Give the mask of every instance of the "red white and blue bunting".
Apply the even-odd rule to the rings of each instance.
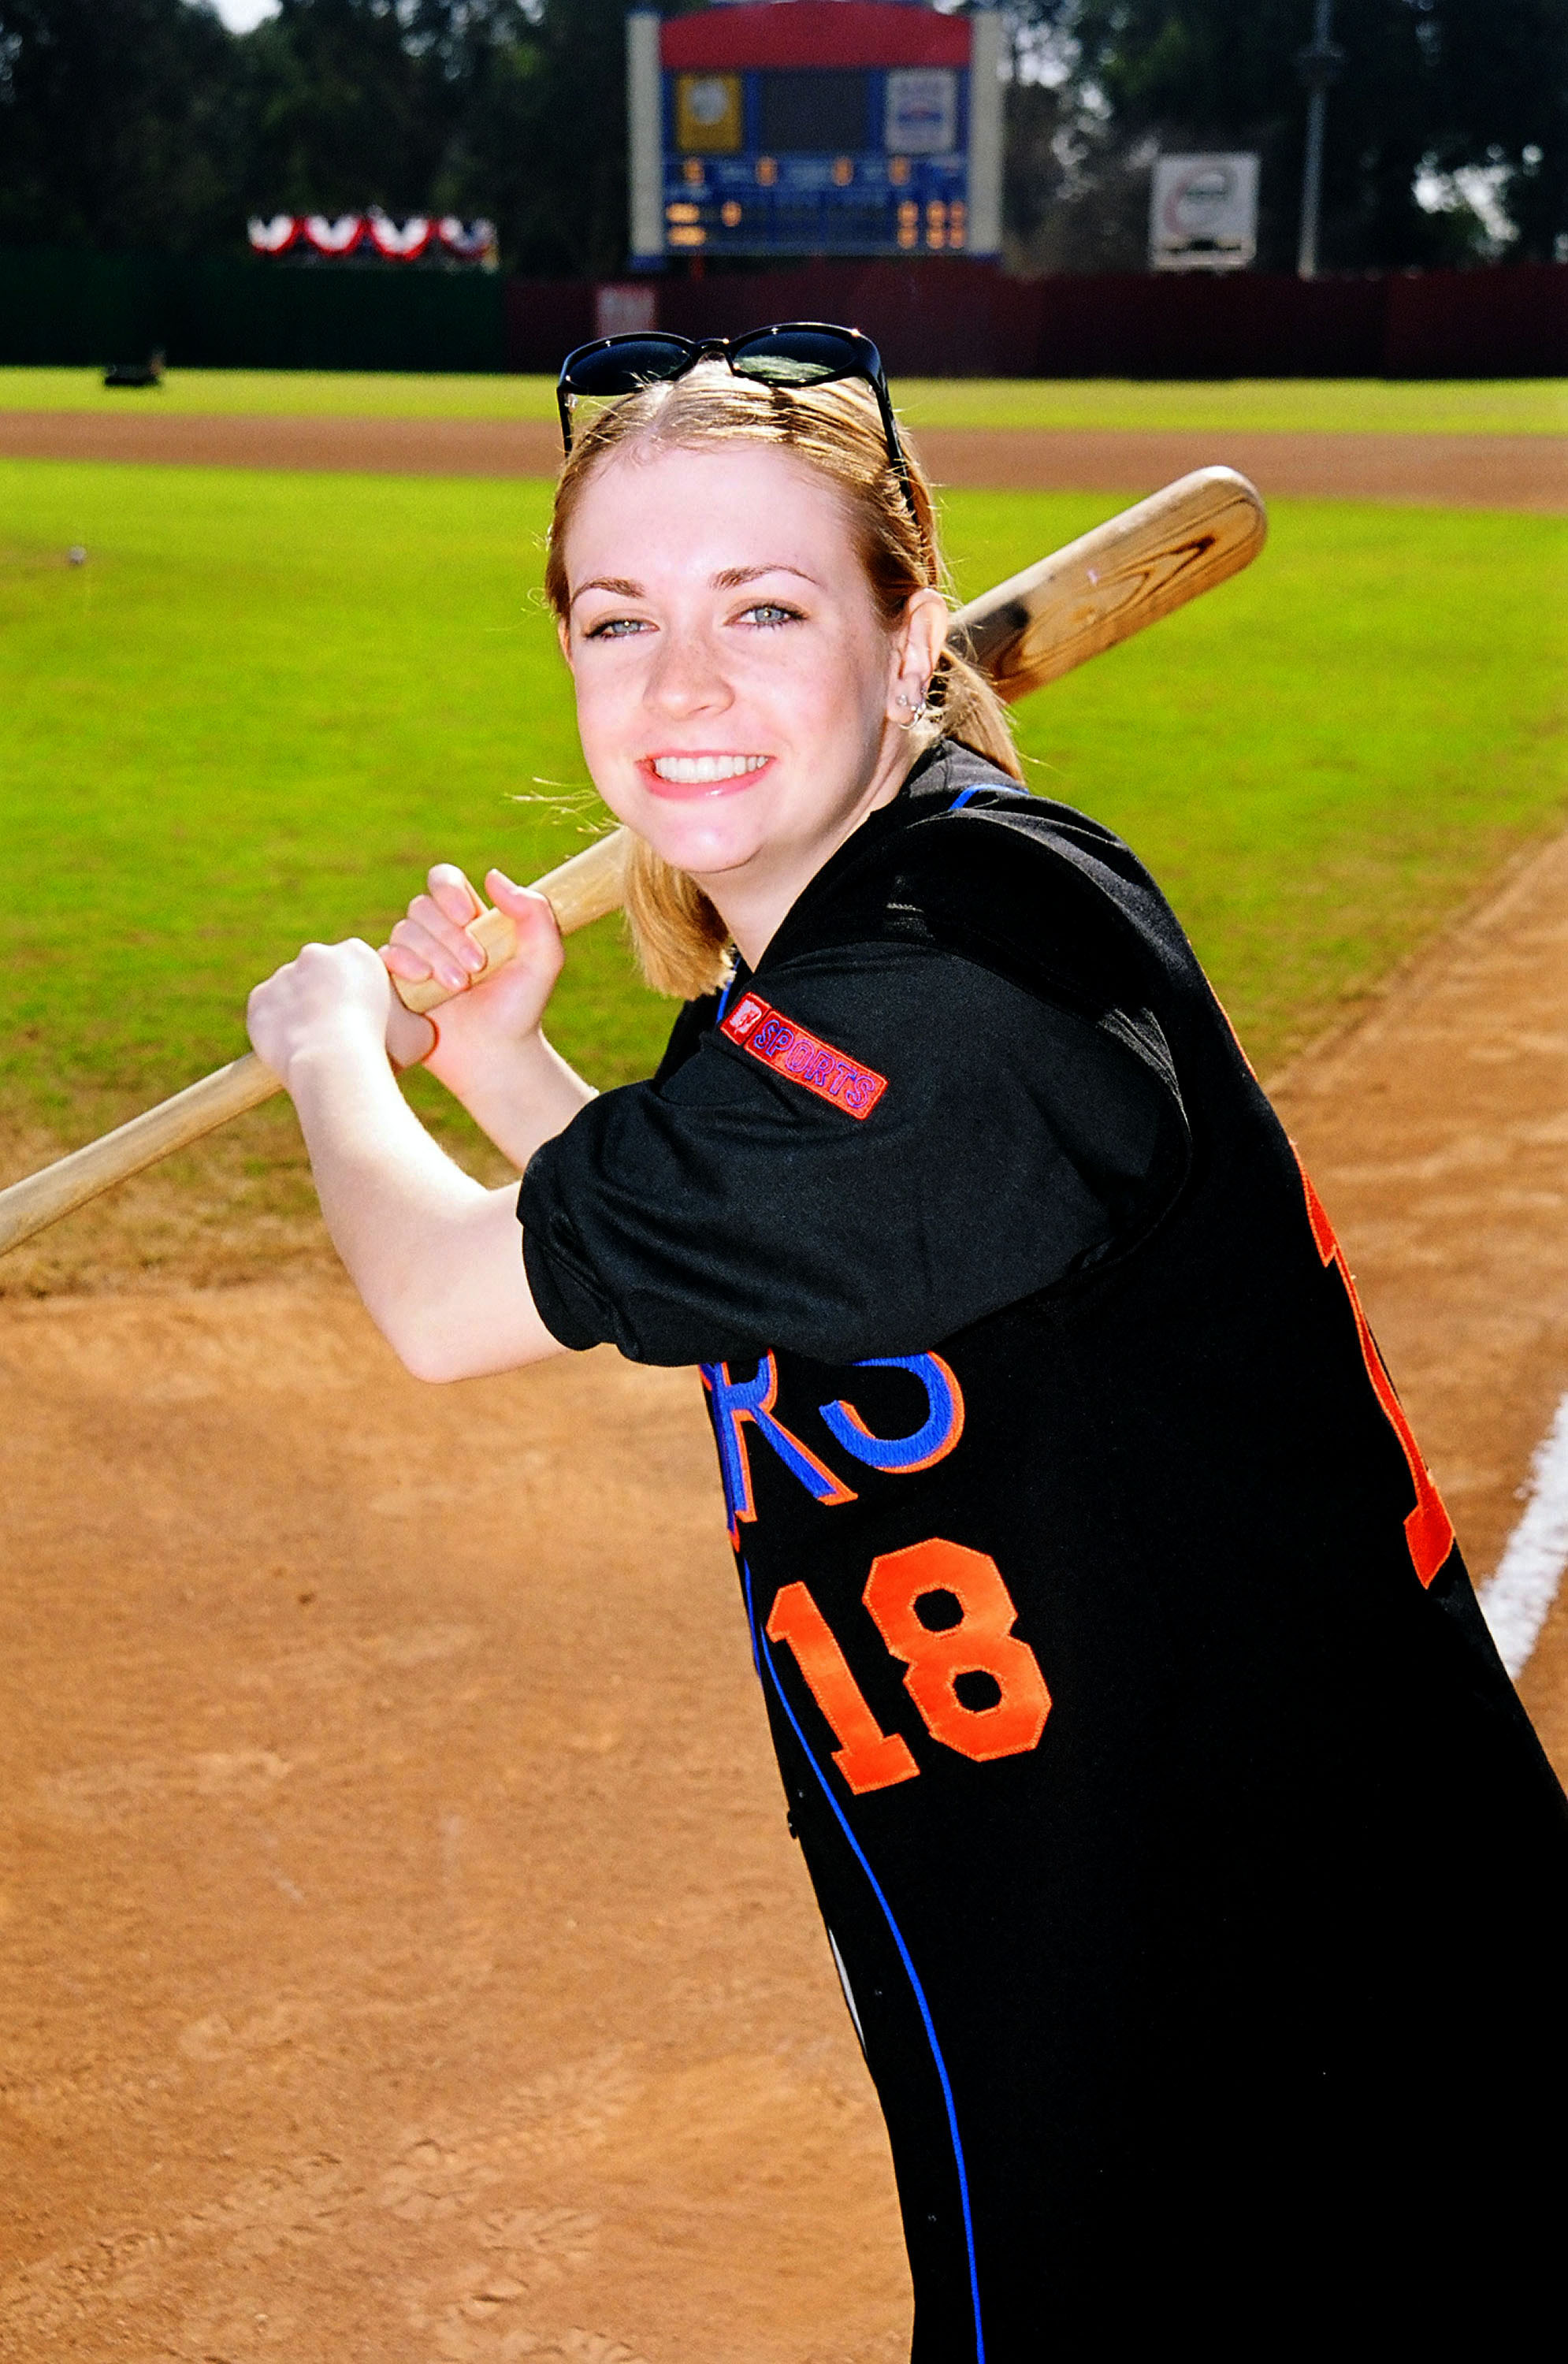
[[[433,252],[491,269],[496,262],[496,235],[494,224],[482,218],[466,225],[456,217],[411,217],[399,226],[377,207],[335,217],[278,214],[269,219],[251,218],[248,225],[250,245],[258,254],[277,255],[302,249],[334,260],[360,252],[373,253],[389,261],[415,262]]]

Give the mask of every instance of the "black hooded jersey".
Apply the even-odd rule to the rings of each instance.
[[[1501,1667],[1325,1215],[1162,897],[1124,845],[1083,816],[1032,797],[963,750],[945,746],[817,874],[751,975],[682,1017],[658,1078],[597,1102],[531,1164],[520,1199],[528,1272],[544,1319],[572,1346],[607,1337],[653,1360],[700,1358],[757,1664],[789,1802],[891,2137],[913,2275],[918,2364],[1037,2358],[1055,2342],[1182,2325],[1272,2353],[1289,2325],[1392,2326],[1548,2289],[1547,2200],[1529,2134],[1560,2122],[1568,1837],[1562,1796]],[[1494,2045],[1499,2000],[1530,2042],[1529,2081],[1504,2069]]]

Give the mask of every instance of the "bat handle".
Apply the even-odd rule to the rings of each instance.
[[[533,883],[534,888],[550,902],[562,934],[569,934],[618,908],[623,898],[626,860],[629,841],[626,830],[617,828]],[[485,956],[485,966],[474,974],[471,984],[482,983],[515,955],[516,935],[512,920],[497,909],[487,909],[465,931]],[[395,988],[406,1008],[423,1015],[453,997],[433,978],[415,982],[394,978]]]
[[[109,1133],[0,1192],[0,1254],[108,1189],[267,1100],[284,1089],[278,1078],[255,1054],[250,1052]],[[618,907],[622,898],[628,842],[625,831],[615,830],[535,882],[553,907],[563,933],[571,933]],[[506,915],[490,909],[473,922],[470,932],[486,953],[486,966],[473,981],[479,982],[511,957],[516,948],[515,929]],[[393,980],[407,1008],[425,1012],[452,998],[432,979],[415,984]]]

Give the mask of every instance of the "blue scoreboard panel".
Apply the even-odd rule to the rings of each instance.
[[[950,17],[896,0],[763,0],[763,5],[725,6],[670,20],[636,13],[628,20],[633,266],[656,269],[673,256],[892,255],[939,252],[995,254],[1000,245],[1001,86],[996,74],[996,18]]]

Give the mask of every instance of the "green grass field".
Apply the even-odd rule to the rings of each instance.
[[[1506,434],[1568,434],[1568,380],[1433,383],[1365,380],[1180,382],[898,380],[894,385],[895,400],[913,426],[1054,429],[1146,429]],[[550,419],[556,416],[553,381],[544,377],[174,370],[156,390],[106,390],[96,370],[0,368],[0,407],[78,410],[150,408],[171,412]]]
[[[532,875],[583,840],[584,780],[551,627],[537,595],[549,493],[544,485],[0,463],[0,777],[11,888],[0,1024],[0,1119],[80,1140],[236,1053],[246,987],[309,935],[381,934],[436,857]],[[1166,884],[1259,1065],[1271,1069],[1439,927],[1521,842],[1561,823],[1568,806],[1563,749],[1568,522],[1543,517],[1280,502],[1266,553],[1249,574],[1025,704],[1018,712],[1033,783],[1122,829]],[[671,1016],[636,983],[613,921],[577,940],[560,998],[557,1039],[600,1082],[646,1072]],[[1083,530],[1115,505],[1101,496],[950,496],[950,542],[966,595]],[[258,1205],[271,1167],[298,1175],[289,1129],[257,1134]]]

